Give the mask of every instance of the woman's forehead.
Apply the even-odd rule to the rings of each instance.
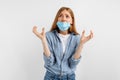
[[[63,12],[62,10],[60,14],[66,14],[70,15],[69,11],[65,10],[63,10]]]

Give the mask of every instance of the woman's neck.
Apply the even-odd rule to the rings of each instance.
[[[59,31],[60,34],[67,35],[68,34],[68,30],[64,31]]]

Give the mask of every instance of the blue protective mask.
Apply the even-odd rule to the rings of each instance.
[[[68,30],[70,26],[70,23],[68,22],[62,22],[58,21],[57,24],[58,28],[62,31]]]

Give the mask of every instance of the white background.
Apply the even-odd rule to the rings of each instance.
[[[82,54],[82,59],[78,66],[77,65],[76,76],[76,80],[120,80],[120,47],[120,1],[118,0],[17,0],[0,0],[0,80],[43,80],[44,75],[45,71],[43,57],[43,50],[41,42],[32,32],[32,29],[34,25],[38,26],[38,30],[40,31],[43,26],[47,32],[50,28],[55,17],[56,13],[60,7],[65,6],[70,7],[73,11],[75,15],[76,20],[76,24],[78,32],[81,34],[82,30],[85,29],[86,31],[86,35],[88,35],[90,30],[93,30],[94,34],[94,38],[90,41],[86,43],[83,49]]]

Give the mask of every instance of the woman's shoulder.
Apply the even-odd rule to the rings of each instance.
[[[80,34],[75,34],[75,36],[74,34],[72,38],[75,40],[73,41],[79,43],[80,41]]]
[[[47,31],[46,34],[52,34],[56,31]]]
[[[75,37],[76,38],[80,38],[80,34],[71,33],[71,35]]]
[[[55,32],[56,31],[48,31],[44,34],[46,34],[46,36],[50,37],[54,36]]]

